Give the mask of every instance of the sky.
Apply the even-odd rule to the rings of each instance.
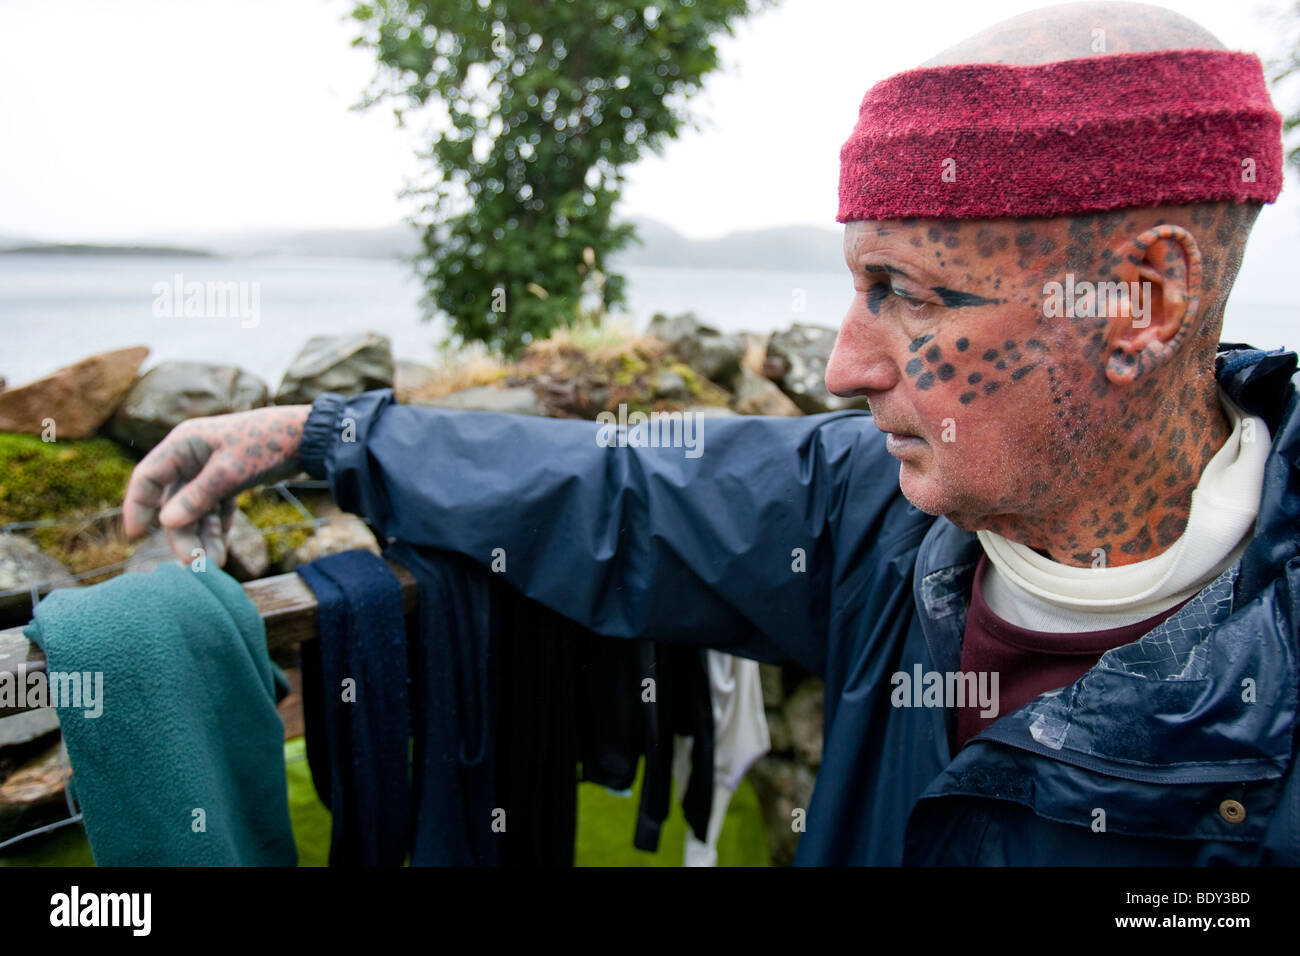
[[[251,230],[380,227],[399,222],[413,207],[398,194],[415,172],[419,130],[397,128],[390,110],[351,110],[375,71],[370,53],[352,46],[345,0],[0,0],[0,235],[56,241],[144,240]],[[788,225],[835,227],[838,150],[853,125],[862,95],[874,82],[918,63],[992,22],[1040,6],[1040,0],[924,0],[896,5],[854,0],[788,0],[748,21],[721,43],[723,68],[693,103],[700,125],[631,169],[620,212],[660,220],[693,238],[710,238],[738,230]],[[1197,21],[1231,47],[1272,56],[1279,32],[1272,23],[1284,0],[1237,5],[1219,0],[1181,0],[1165,4]],[[1300,189],[1290,183],[1283,199],[1259,221],[1279,235],[1300,236]]]

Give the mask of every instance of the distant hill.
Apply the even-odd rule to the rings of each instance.
[[[420,250],[419,234],[405,223],[382,228],[281,231],[265,231],[214,235],[205,243],[227,255],[275,255],[365,258],[400,258],[413,255]]]
[[[840,272],[844,271],[842,235],[834,230],[811,227],[784,227],[732,233],[713,240],[693,240],[683,236],[669,226],[655,220],[632,218],[642,244],[629,247],[612,258],[613,265],[809,272]]]
[[[617,268],[643,266],[675,268],[816,272],[839,272],[843,270],[842,237],[835,230],[810,227],[788,227],[738,232],[713,240],[691,240],[668,225],[652,219],[632,218],[641,241],[616,254],[610,263]],[[270,255],[358,258],[405,258],[417,254],[421,248],[420,236],[412,226],[401,224],[375,229],[290,230],[152,237],[159,244],[67,244],[41,243],[14,238],[9,252],[33,252],[62,254],[263,256]],[[192,247],[201,245],[207,252]]]
[[[157,245],[122,245],[104,244],[21,243],[0,248],[0,254],[15,254],[128,256],[210,257],[211,253],[203,250]]]

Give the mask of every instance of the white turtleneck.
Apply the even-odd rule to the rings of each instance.
[[[1109,629],[1145,620],[1186,600],[1206,586],[1238,559],[1249,541],[1258,512],[1265,464],[1272,441],[1264,420],[1247,414],[1220,391],[1221,402],[1233,428],[1229,438],[1206,466],[1193,493],[1187,525],[1182,536],[1157,556],[1129,565],[1099,568],[1081,568],[1057,563],[1027,547],[989,531],[976,532],[989,560],[984,576],[983,597],[995,615],[1013,624],[1037,631],[1066,633]]]

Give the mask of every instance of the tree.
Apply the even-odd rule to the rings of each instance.
[[[1279,93],[1279,87],[1300,74],[1300,3],[1292,3],[1289,9],[1289,16],[1280,12],[1275,16],[1272,26],[1280,37],[1283,54],[1269,62],[1270,79],[1274,86],[1275,96]],[[1286,163],[1300,171],[1300,144],[1294,136],[1300,127],[1300,108],[1288,111],[1283,111],[1283,129]]]
[[[685,104],[719,62],[713,38],[772,0],[682,0],[661,6],[634,0],[380,0],[355,6],[352,15],[362,28],[354,43],[374,51],[380,70],[361,106],[390,101],[400,123],[408,111],[429,105],[443,111],[443,130],[423,156],[429,162],[428,179],[410,191],[424,199],[415,221],[423,230],[423,251],[417,262],[424,283],[426,309],[445,313],[454,337],[482,341],[508,355],[580,316],[585,295],[597,300],[600,312],[624,301],[624,278],[605,271],[606,258],[634,238],[633,227],[610,221],[628,167],[648,149],[658,152],[689,118]]]

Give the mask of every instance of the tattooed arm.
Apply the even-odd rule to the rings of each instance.
[[[227,415],[193,419],[180,424],[135,467],[123,502],[123,526],[130,539],[145,534],[155,514],[166,531],[169,545],[180,560],[191,561],[194,549],[200,547],[219,566],[224,566],[227,552],[226,541],[234,516],[236,494],[244,489],[286,478],[300,471],[299,449],[310,405],[269,407]]]

